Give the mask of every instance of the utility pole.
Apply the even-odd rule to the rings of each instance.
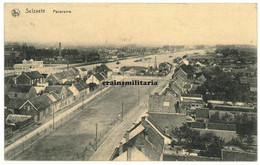
[[[84,111],[84,94],[82,97],[82,108]]]
[[[123,101],[122,103],[122,123],[123,121]]]
[[[54,109],[52,109],[53,111],[53,130],[54,128]]]
[[[97,142],[98,144],[98,124],[96,122],[96,152],[97,150],[98,146]]]
[[[139,105],[139,88],[138,90],[138,107]]]
[[[101,83],[101,99],[102,97],[102,93],[103,85]]]

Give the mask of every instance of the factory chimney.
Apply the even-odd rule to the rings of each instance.
[[[61,58],[61,42],[59,42],[59,55]]]

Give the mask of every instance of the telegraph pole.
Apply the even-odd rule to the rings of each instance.
[[[123,121],[123,101],[122,103],[122,123]]]
[[[139,105],[139,88],[138,90],[138,107]]]
[[[97,150],[98,146],[97,142],[98,144],[98,124],[96,122],[96,152]]]
[[[82,108],[84,111],[84,97],[85,93],[82,97]]]
[[[53,111],[53,130],[54,128],[54,109],[52,109]]]
[[[101,84],[101,97],[102,99],[102,94],[103,84]]]

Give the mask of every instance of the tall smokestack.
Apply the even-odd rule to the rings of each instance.
[[[156,55],[155,57],[155,62],[154,67],[157,71],[157,66]]]
[[[59,42],[59,55],[61,58],[61,42]]]

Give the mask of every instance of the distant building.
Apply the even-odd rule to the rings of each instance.
[[[204,102],[201,94],[182,94],[181,97],[181,105],[182,109],[191,110],[193,110],[197,108],[203,108],[205,103]]]
[[[28,61],[24,59],[22,62],[22,64],[16,64],[14,65],[14,69],[17,71],[29,71],[41,68],[43,68],[43,61],[34,61],[33,59],[29,60]]]
[[[50,83],[48,84],[51,85],[64,84],[65,82],[70,81],[74,81],[77,77],[78,79],[79,75],[77,71],[73,69],[69,69],[71,70],[55,73],[56,74],[51,74],[46,78],[46,82]]]

